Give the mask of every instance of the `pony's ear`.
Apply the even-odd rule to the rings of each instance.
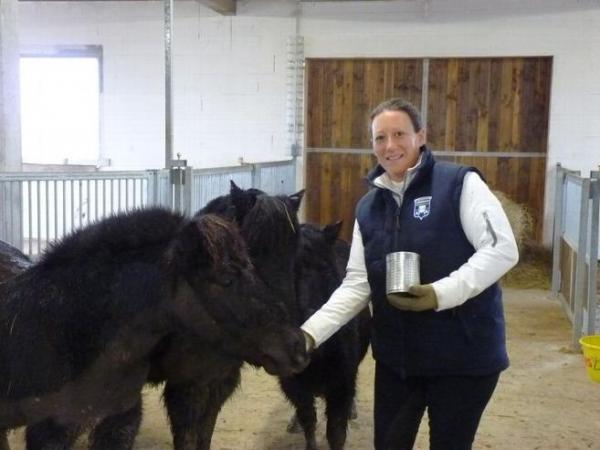
[[[256,197],[253,193],[238,187],[232,180],[230,194],[231,202],[234,207],[235,211],[235,217],[238,224],[242,223],[243,219],[254,206],[256,201]]]
[[[293,207],[296,212],[299,210],[300,204],[304,195],[305,191],[304,188],[296,193],[291,195],[288,197],[291,201]]]
[[[329,244],[333,244],[338,237],[342,227],[343,222],[341,221],[334,222],[336,223],[325,225],[322,230],[326,241]]]
[[[230,180],[230,194],[233,195],[234,193],[238,193],[243,191],[242,189],[238,187],[236,183],[232,180]]]

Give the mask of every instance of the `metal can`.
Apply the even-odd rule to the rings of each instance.
[[[401,293],[405,294],[409,292],[409,287],[420,284],[420,257],[418,253],[401,251],[386,254],[386,293]]]

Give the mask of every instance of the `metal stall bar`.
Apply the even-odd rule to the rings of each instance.
[[[50,185],[49,181],[45,181],[45,206],[44,210],[45,218],[45,237],[46,243],[50,241],[50,222],[49,199],[49,193]]]
[[[560,270],[561,250],[561,239],[565,231],[564,214],[564,208],[566,200],[565,189],[568,174],[579,176],[580,172],[567,169],[563,167],[557,162],[555,173],[554,219],[553,226],[553,240],[552,249],[553,253],[552,274],[552,280],[551,291],[554,295],[558,295],[561,287],[562,275]]]
[[[32,182],[30,179],[27,183],[28,189],[27,188],[28,194],[28,221],[27,219],[28,227],[28,255],[32,255],[32,193],[31,195]]]
[[[37,223],[37,254],[39,255],[41,252],[41,201],[40,188],[41,180],[36,180],[36,201]]]
[[[61,180],[62,182],[62,198],[63,200],[62,205],[63,209],[62,214],[62,235],[65,235],[66,233],[67,204],[66,201],[66,187],[67,185],[66,180]]]
[[[132,186],[132,190],[133,202],[132,209],[135,209],[137,206],[137,180],[133,180]]]
[[[26,254],[33,255],[41,253],[50,240],[60,238],[80,226],[84,226],[95,219],[117,212],[114,208],[119,199],[108,199],[109,195],[115,195],[107,184],[114,180],[122,180],[127,185],[127,180],[138,180],[142,183],[149,178],[148,172],[133,172],[56,173],[34,172],[0,173],[0,192],[9,185],[22,200],[18,205],[4,201],[8,208],[3,216],[4,222],[13,216],[20,229],[5,237],[13,245],[22,249]],[[145,196],[141,196],[140,205],[145,204]],[[114,200],[110,205],[106,204],[110,200]],[[120,199],[122,201],[129,202],[129,199]],[[118,195],[123,195],[121,188]],[[131,198],[131,191],[126,194]],[[18,236],[14,240],[12,234]],[[94,193],[90,192],[96,186]],[[99,202],[103,204],[102,211]],[[90,217],[93,211],[95,217]]]
[[[57,239],[58,235],[58,192],[57,188],[58,184],[57,180],[53,180],[54,192],[54,198],[53,202],[54,212],[54,228],[53,239]]]
[[[70,223],[69,232],[71,232],[75,227],[75,202],[74,198],[75,196],[74,194],[75,190],[74,185],[74,181],[75,180],[71,179],[69,185],[70,183]]]
[[[578,349],[579,345],[578,341],[582,334],[583,324],[583,312],[585,279],[586,271],[585,271],[587,236],[587,229],[589,217],[590,180],[578,178],[581,182],[581,190],[579,228],[577,253],[575,275],[574,300],[573,323],[572,344],[573,348]]]
[[[598,255],[600,208],[600,179],[596,179],[592,178],[590,185],[591,204],[590,245],[588,266],[589,270],[588,274],[587,299],[587,304],[588,318],[586,326],[586,334],[596,334],[600,329],[599,318],[597,317],[598,301]]]
[[[98,207],[99,203],[98,188],[98,184],[99,180],[95,178],[94,183],[94,220],[98,220]]]

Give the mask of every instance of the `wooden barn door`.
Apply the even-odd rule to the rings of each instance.
[[[420,105],[423,79],[423,62],[418,59],[360,59],[356,60],[328,59],[311,59],[307,61],[306,176],[306,203],[305,212],[307,221],[322,224],[343,220],[342,238],[350,241],[354,219],[354,208],[357,202],[367,190],[365,176],[374,167],[375,161],[371,151],[368,115],[371,109],[383,100],[392,97],[403,97],[416,105]]]
[[[321,224],[344,220],[343,238],[350,240],[356,202],[368,190],[364,177],[376,163],[369,146],[368,112],[381,101],[394,96],[404,97],[421,109],[426,120],[429,145],[438,158],[475,166],[483,173],[492,189],[502,191],[510,198],[529,207],[534,217],[534,238],[541,242],[552,59],[548,57],[509,58],[378,59],[309,59],[307,63],[306,142],[306,220]]]

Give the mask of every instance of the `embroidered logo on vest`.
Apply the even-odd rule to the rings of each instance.
[[[419,197],[414,200],[414,209],[413,216],[418,219],[422,220],[429,215],[430,211],[431,196],[424,197]]]

